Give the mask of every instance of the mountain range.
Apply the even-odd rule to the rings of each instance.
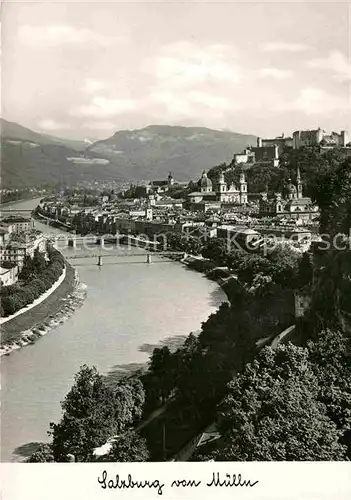
[[[111,137],[88,144],[84,142],[60,138],[36,132],[15,123],[1,119],[1,182],[3,188],[17,188],[37,186],[43,184],[74,184],[81,181],[94,181],[113,180],[122,182],[158,179],[164,179],[171,170],[174,179],[185,181],[199,177],[202,170],[231,160],[235,152],[239,152],[249,145],[256,144],[256,137],[227,131],[220,131],[202,127],[190,127],[155,125],[136,130],[120,130]]]

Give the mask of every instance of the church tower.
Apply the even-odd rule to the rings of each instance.
[[[302,188],[302,184],[300,172],[299,166],[297,166],[297,198],[302,198],[303,196]]]
[[[207,193],[212,192],[212,181],[208,178],[206,173],[204,169],[202,176],[200,180],[200,189],[202,193]]]
[[[146,220],[150,221],[153,220],[153,211],[151,203],[151,200],[148,200],[145,211],[145,216]]]
[[[168,176],[168,186],[172,186],[174,183],[174,179],[171,172],[170,172]]]
[[[245,178],[245,174],[242,172],[240,175],[240,181],[239,179],[240,189],[240,204],[242,205],[247,204],[248,201],[247,196],[247,183]]]
[[[221,202],[225,201],[227,189],[227,185],[224,177],[224,173],[221,171],[219,178],[219,199]]]

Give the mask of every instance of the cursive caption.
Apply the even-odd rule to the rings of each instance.
[[[213,472],[209,481],[204,481],[192,479],[175,479],[168,485],[172,488],[195,488],[204,485],[208,487],[233,488],[231,487],[247,487],[251,488],[257,485],[259,482],[258,480],[254,481],[250,479],[247,480],[242,478],[241,474],[221,474],[217,472]],[[103,490],[111,489],[126,490],[135,488],[138,489],[153,489],[157,494],[161,496],[166,485],[166,484],[158,479],[134,479],[131,474],[127,474],[126,478],[122,478],[119,474],[109,477],[107,472],[105,469],[97,480]]]

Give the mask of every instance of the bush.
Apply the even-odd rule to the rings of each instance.
[[[23,292],[25,292],[28,302],[26,303],[31,303],[36,299],[38,298],[38,290],[30,284],[28,284],[23,288]]]
[[[4,311],[4,315],[7,316],[11,315],[18,311],[20,309],[25,305],[22,300],[21,297],[16,294],[13,294],[13,295],[5,297],[2,300],[2,306]]]
[[[46,287],[43,281],[37,278],[38,279],[33,280],[32,285],[32,287],[37,289],[39,292],[41,294],[45,292],[47,288]]]
[[[5,286],[1,287],[0,292],[1,296],[5,297],[19,292],[21,288],[20,287],[18,284],[12,284],[14,285]]]
[[[56,279],[55,278],[55,277],[48,275],[43,273],[40,277],[40,280],[45,284],[46,288],[47,289],[48,289],[52,286]]]
[[[54,458],[51,446],[48,444],[43,444],[36,450],[38,451],[34,452],[28,460],[28,463],[39,463],[54,462]]]
[[[32,303],[36,299],[53,285],[61,275],[65,264],[64,258],[62,256],[56,249],[49,249],[48,253],[49,255],[50,263],[44,270],[41,255],[37,252],[38,267],[42,267],[41,271],[33,271],[34,277],[31,281],[29,281],[22,287],[17,284],[1,287],[0,293],[1,299],[1,316],[9,316],[28,304]]]

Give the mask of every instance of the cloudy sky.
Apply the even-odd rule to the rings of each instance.
[[[33,3],[11,1],[2,7],[2,117],[36,130],[72,138],[105,138],[119,129],[140,128],[149,124],[173,124],[203,126],[265,136],[289,133],[299,128],[315,128],[319,126],[328,130],[351,129],[350,108],[351,75],[349,6],[345,3],[207,3],[191,1],[184,3],[157,2],[101,3],[89,2]]]

